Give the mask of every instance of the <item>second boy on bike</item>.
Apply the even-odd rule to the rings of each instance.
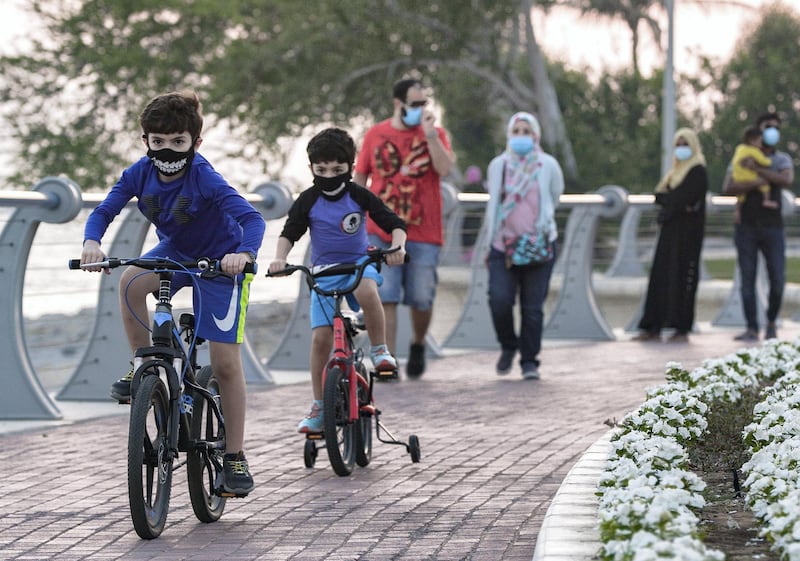
[[[352,137],[342,129],[330,128],[322,131],[310,140],[307,150],[315,185],[301,193],[290,209],[285,225],[277,243],[275,258],[270,264],[269,273],[278,272],[286,267],[286,259],[293,245],[310,229],[311,241],[311,263],[315,266],[354,262],[367,254],[366,214],[392,237],[391,247],[400,247],[399,251],[386,256],[387,265],[401,265],[405,258],[406,227],[404,222],[370,191],[352,182],[351,177],[356,150]],[[322,376],[333,344],[331,323],[333,309],[330,301],[312,293],[310,317],[312,332],[310,363],[314,401],[308,414],[298,425],[298,433],[320,433],[323,427],[322,402]],[[355,302],[349,301],[351,307],[358,305],[363,308],[366,327],[371,343],[370,357],[376,370],[394,370],[398,365],[386,346],[384,312],[378,293],[381,276],[372,265],[365,273],[361,283],[354,293]],[[331,289],[338,284],[349,285],[349,277],[326,277]]]

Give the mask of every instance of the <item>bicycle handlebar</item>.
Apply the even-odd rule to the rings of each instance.
[[[303,272],[310,289],[323,296],[333,296],[353,292],[360,282],[367,266],[374,263],[379,265],[385,262],[385,256],[400,250],[400,247],[386,249],[376,248],[368,250],[366,258],[356,263],[341,263],[322,266],[323,268],[316,271],[303,265],[287,265],[283,270],[272,273],[267,271],[266,277],[288,276],[297,271]],[[323,289],[316,283],[315,279],[328,276],[349,275],[355,273],[356,277],[351,285],[347,287],[330,290]],[[409,256],[406,254],[404,263],[409,261]]]
[[[123,266],[133,266],[154,271],[162,270],[177,271],[184,271],[188,269],[199,269],[203,275],[207,273],[213,276],[226,274],[221,271],[221,263],[219,259],[204,258],[188,261],[179,261],[166,258],[107,258],[103,261],[93,263],[81,264],[80,259],[71,259],[68,263],[68,268],[74,270],[95,267],[111,269]],[[253,262],[245,265],[243,273],[257,273],[257,264]]]

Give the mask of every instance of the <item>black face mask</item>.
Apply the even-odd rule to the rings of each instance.
[[[159,150],[148,149],[147,155],[162,175],[169,176],[176,175],[190,165],[195,154],[194,145],[189,151],[183,152],[178,152],[167,148]]]
[[[349,171],[333,177],[326,177],[315,175],[313,177],[313,183],[315,187],[321,190],[324,195],[331,196],[335,196],[343,189],[345,184],[351,179],[351,173]]]

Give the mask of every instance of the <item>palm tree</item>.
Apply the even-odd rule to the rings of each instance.
[[[631,51],[634,76],[638,78],[640,74],[638,57],[638,49],[640,37],[640,24],[644,23],[650,30],[658,45],[660,46],[661,31],[659,23],[651,14],[653,6],[660,6],[664,4],[659,0],[571,0],[572,4],[580,10],[582,14],[591,14],[622,19],[631,31],[632,36]]]

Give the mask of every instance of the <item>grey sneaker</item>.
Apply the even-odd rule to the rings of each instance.
[[[527,363],[522,365],[522,375],[523,379],[530,380],[539,380],[540,376],[538,368],[535,364],[531,363]]]
[[[499,375],[503,375],[507,374],[511,371],[513,359],[515,355],[516,351],[513,349],[503,349],[499,358],[496,364],[496,373]]]

